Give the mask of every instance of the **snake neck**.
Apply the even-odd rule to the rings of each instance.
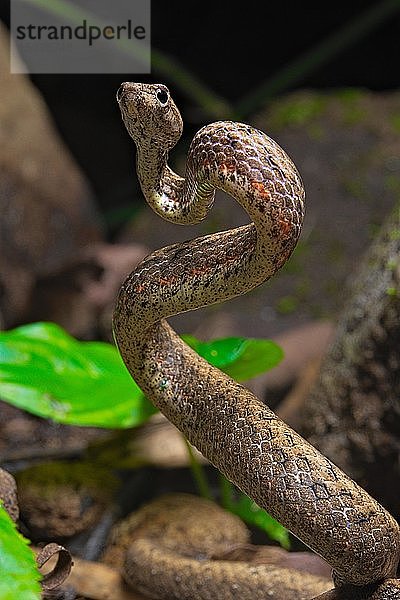
[[[146,140],[137,145],[136,170],[143,194],[147,202],[156,213],[166,220],[180,224],[194,224],[204,219],[214,199],[214,187],[209,181],[203,181],[201,186],[190,169],[187,169],[185,178],[181,177],[168,166],[168,150],[153,141]]]
[[[146,198],[150,195],[155,194],[159,194],[161,190],[161,182],[163,178],[163,172],[167,163],[168,155],[166,150],[148,141],[145,141],[137,146],[136,159],[136,171],[143,192]]]
[[[139,145],[137,145],[136,162],[136,170],[142,191],[147,201],[151,206],[159,204],[164,192],[163,185],[167,168],[168,152],[157,144],[152,144],[151,141],[144,141]]]

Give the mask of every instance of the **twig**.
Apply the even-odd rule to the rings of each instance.
[[[235,113],[243,117],[253,112],[265,104],[268,100],[297,83],[302,81],[313,72],[352,45],[378,26],[400,9],[400,0],[385,0],[373,6],[330,35],[321,42],[295,59],[258,87],[240,100],[235,107]]]

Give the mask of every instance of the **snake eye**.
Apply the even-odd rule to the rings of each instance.
[[[156,92],[156,96],[161,105],[164,106],[167,104],[169,96],[168,95],[167,91],[166,91],[163,89],[159,88]]]

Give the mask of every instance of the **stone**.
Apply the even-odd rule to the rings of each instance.
[[[26,75],[9,74],[9,40],[7,30],[0,23],[0,315],[0,327],[9,327],[23,320],[30,302],[33,287],[39,278],[58,272],[74,261],[84,247],[102,239],[101,222],[89,184],[58,134],[49,112],[40,95]]]

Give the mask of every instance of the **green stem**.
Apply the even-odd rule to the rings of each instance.
[[[219,482],[220,502],[223,508],[229,511],[232,511],[233,504],[232,500],[233,496],[233,486],[229,480],[221,473],[219,473]]]
[[[373,6],[339,29],[311,49],[307,51],[291,62],[249,94],[243,97],[237,104],[235,113],[243,117],[253,112],[265,104],[268,100],[302,80],[334,57],[370,32],[400,9],[400,0],[385,0]]]
[[[185,96],[190,98],[194,101],[195,105],[200,107],[207,116],[219,119],[233,118],[233,108],[225,99],[214,92],[186,69],[175,59],[153,48],[152,51],[152,71],[168,78]]]
[[[203,467],[198,460],[195,455],[192,447],[186,438],[182,436],[186,445],[188,453],[190,466],[193,478],[195,482],[200,496],[209,500],[213,500],[213,496],[206,476]]]

